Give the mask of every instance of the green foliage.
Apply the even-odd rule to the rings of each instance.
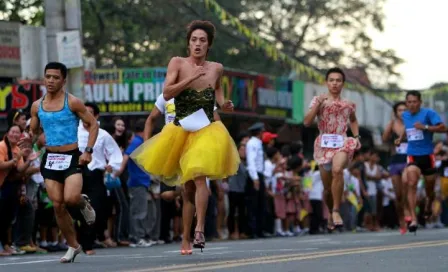
[[[222,63],[227,67],[269,74],[288,75],[290,68],[279,62],[274,62],[266,57],[265,53],[251,47],[248,40],[240,35],[229,25],[222,25],[218,17],[206,10],[202,0],[173,1],[169,0],[81,0],[82,6],[83,34],[83,44],[87,56],[95,58],[98,67],[123,67],[166,66],[171,56],[181,56],[186,54],[185,27],[191,21],[197,19],[212,20],[217,28],[217,36],[209,57]],[[322,69],[337,65],[351,67],[359,67],[367,69],[375,81],[384,81],[384,86],[396,81],[398,75],[396,68],[403,60],[396,56],[393,50],[380,51],[372,48],[372,41],[368,34],[368,28],[383,31],[384,14],[382,10],[385,0],[262,0],[220,0],[220,5],[261,36],[275,43],[282,51],[304,63]],[[29,24],[39,25],[43,23],[43,0],[0,0],[0,13],[6,15],[7,20],[22,20]]]

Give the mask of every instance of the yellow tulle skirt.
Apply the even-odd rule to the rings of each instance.
[[[160,133],[148,140],[133,152],[130,156],[139,167],[144,171],[160,180],[170,186],[180,185],[190,180],[194,180],[196,177],[205,176],[212,180],[222,179],[236,174],[239,166],[240,160],[238,152],[234,142],[222,122],[218,121],[212,123],[208,126],[196,132],[187,132],[181,127],[171,123],[166,125]]]

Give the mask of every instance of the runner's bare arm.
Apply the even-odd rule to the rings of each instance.
[[[221,121],[221,119],[219,114],[216,110],[213,112],[214,120],[217,121]]]
[[[71,95],[69,95],[69,106],[70,108],[83,122],[87,124],[88,128],[89,135],[88,138],[87,147],[89,147],[93,148],[95,144],[98,134],[99,130],[99,126],[96,120],[93,115],[88,112],[85,106],[80,99],[77,98]]]
[[[321,105],[323,101],[319,100],[319,98],[316,98],[316,102],[309,110],[305,116],[303,122],[304,126],[308,127],[312,125],[319,111]]]
[[[218,64],[217,71],[219,75],[215,85],[215,89],[216,101],[220,108],[222,107],[225,102],[224,93],[224,92],[221,85],[221,81],[224,69],[222,64]]]
[[[439,124],[432,126],[428,126],[428,131],[436,133],[443,133],[447,132],[447,129],[444,123],[439,123]]]
[[[354,110],[353,110],[350,115],[349,119],[350,123],[350,128],[353,135],[354,136],[359,136],[359,126],[356,115],[356,111]]]
[[[145,123],[144,134],[144,139],[145,141],[152,137],[153,125],[155,121],[159,117],[162,115],[160,111],[157,107],[154,107],[150,114],[147,118]]]
[[[400,130],[398,134],[398,137],[395,141],[395,145],[400,145],[400,144],[406,135],[406,131],[404,125]]]
[[[39,137],[41,132],[40,127],[40,122],[38,116],[38,109],[41,102],[41,99],[37,100],[38,101],[33,102],[31,109],[30,131],[31,132],[32,144],[36,143]]]
[[[385,129],[383,134],[382,137],[383,142],[387,142],[390,138],[392,134],[393,122],[394,121],[390,121],[386,128]]]
[[[163,91],[163,98],[167,101],[175,97],[181,93],[192,81],[205,74],[205,73],[202,67],[198,67],[192,68],[196,71],[193,75],[177,83],[176,83],[179,75],[179,71],[182,63],[183,62],[182,58],[177,57],[173,57],[170,61],[168,65],[166,78],[165,79],[165,83]]]

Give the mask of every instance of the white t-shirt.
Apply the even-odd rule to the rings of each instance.
[[[268,159],[264,161],[264,170],[265,184],[267,189],[271,185],[273,189],[276,184],[276,178],[274,174],[274,172],[276,165],[273,163]]]
[[[395,200],[396,197],[395,192],[393,186],[392,179],[390,178],[386,179],[382,179],[381,181],[383,193],[384,194],[383,199],[383,204],[382,202],[383,207],[385,207],[389,205],[391,200]]]
[[[312,200],[318,200],[322,201],[324,188],[323,185],[323,183],[319,171],[314,171],[312,174],[312,188],[309,194],[309,199]]]
[[[176,115],[175,110],[174,98],[171,99],[167,101],[164,99],[163,94],[160,94],[157,99],[155,103],[155,105],[158,109],[165,117],[165,125],[174,121]],[[218,107],[214,106],[214,111],[216,111]]]
[[[352,186],[354,188],[355,192],[359,197],[360,195],[360,184],[358,178],[357,178],[350,173],[348,169],[344,169],[343,173],[344,179],[344,190],[347,191],[351,188],[349,187]]]
[[[373,180],[368,180],[367,178],[367,192],[369,196],[376,196],[377,194],[377,182]],[[365,162],[365,170],[367,175],[372,176],[376,176],[381,170],[381,168],[376,164],[371,168],[368,162]]]

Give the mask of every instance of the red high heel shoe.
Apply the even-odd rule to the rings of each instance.
[[[407,233],[407,228],[405,227],[403,227],[399,229],[401,235],[403,235]]]
[[[182,249],[182,244],[181,247],[181,255],[192,255],[192,253],[191,244],[189,244],[189,249]]]

